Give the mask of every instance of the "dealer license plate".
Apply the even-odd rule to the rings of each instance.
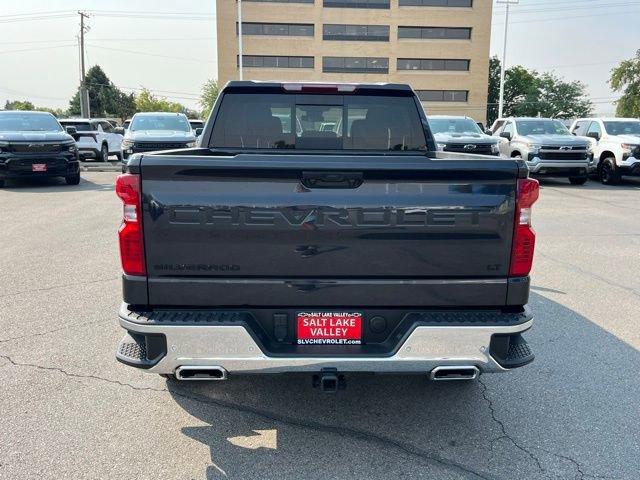
[[[35,172],[46,172],[47,170],[47,164],[32,164],[32,171]]]
[[[358,345],[362,343],[362,312],[332,311],[304,311],[296,313],[297,327],[297,343],[300,345]]]

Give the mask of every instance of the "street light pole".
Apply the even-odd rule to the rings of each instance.
[[[242,39],[243,35],[242,30],[242,0],[237,1],[238,14],[237,12],[238,18],[238,52],[239,80],[243,80],[243,48]]]
[[[498,114],[498,118],[503,117],[504,103],[505,74],[506,64],[507,41],[508,37],[508,33],[509,11],[511,4],[518,4],[520,0],[498,0],[497,3],[506,5],[506,6],[503,47],[503,53],[501,65],[500,80],[499,110]]]

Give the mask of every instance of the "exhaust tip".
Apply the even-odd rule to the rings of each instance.
[[[208,366],[181,366],[176,369],[175,373],[176,379],[184,381],[218,381],[227,380],[227,372],[223,367],[215,366],[212,367]]]
[[[480,370],[475,366],[440,366],[433,369],[430,373],[429,378],[434,381],[444,381],[467,380],[472,380],[478,377]]]

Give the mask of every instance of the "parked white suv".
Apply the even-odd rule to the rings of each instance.
[[[619,182],[622,176],[629,175],[640,176],[640,120],[629,118],[583,118],[575,121],[569,130],[576,136],[587,137],[592,144],[593,159],[590,165],[590,172],[597,174],[603,184],[615,184]]]
[[[587,139],[573,136],[561,121],[553,119],[537,118],[518,118],[507,118],[501,127],[495,134],[507,140],[499,143],[500,153],[507,157],[524,159],[532,176],[542,176],[568,178],[573,185],[583,185],[588,179],[588,170],[590,158],[590,143]]]
[[[123,136],[109,121],[102,119],[61,119],[60,122],[65,128],[70,126],[76,128],[77,132],[75,136],[79,153],[80,159],[85,160],[89,158],[107,162],[110,155],[115,155],[121,162],[123,157],[122,152],[122,144]]]

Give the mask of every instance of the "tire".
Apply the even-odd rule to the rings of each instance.
[[[122,152],[118,153],[117,152],[116,156],[118,160],[118,161],[123,162],[124,157]]]
[[[572,185],[583,185],[588,181],[588,177],[586,176],[582,177],[569,177],[569,180]]]
[[[603,160],[599,172],[599,176],[602,184],[609,185],[615,185],[619,183],[621,179],[620,173],[616,165],[614,157],[608,157]]]
[[[174,374],[158,374],[163,378],[164,378],[168,380],[172,380],[177,381],[177,380]]]
[[[100,161],[103,162],[108,162],[109,155],[108,146],[107,144],[103,144],[101,148],[100,155]]]
[[[65,177],[65,182],[66,180],[67,185],[78,185],[80,182],[81,177],[80,173],[77,173],[77,174]]]

